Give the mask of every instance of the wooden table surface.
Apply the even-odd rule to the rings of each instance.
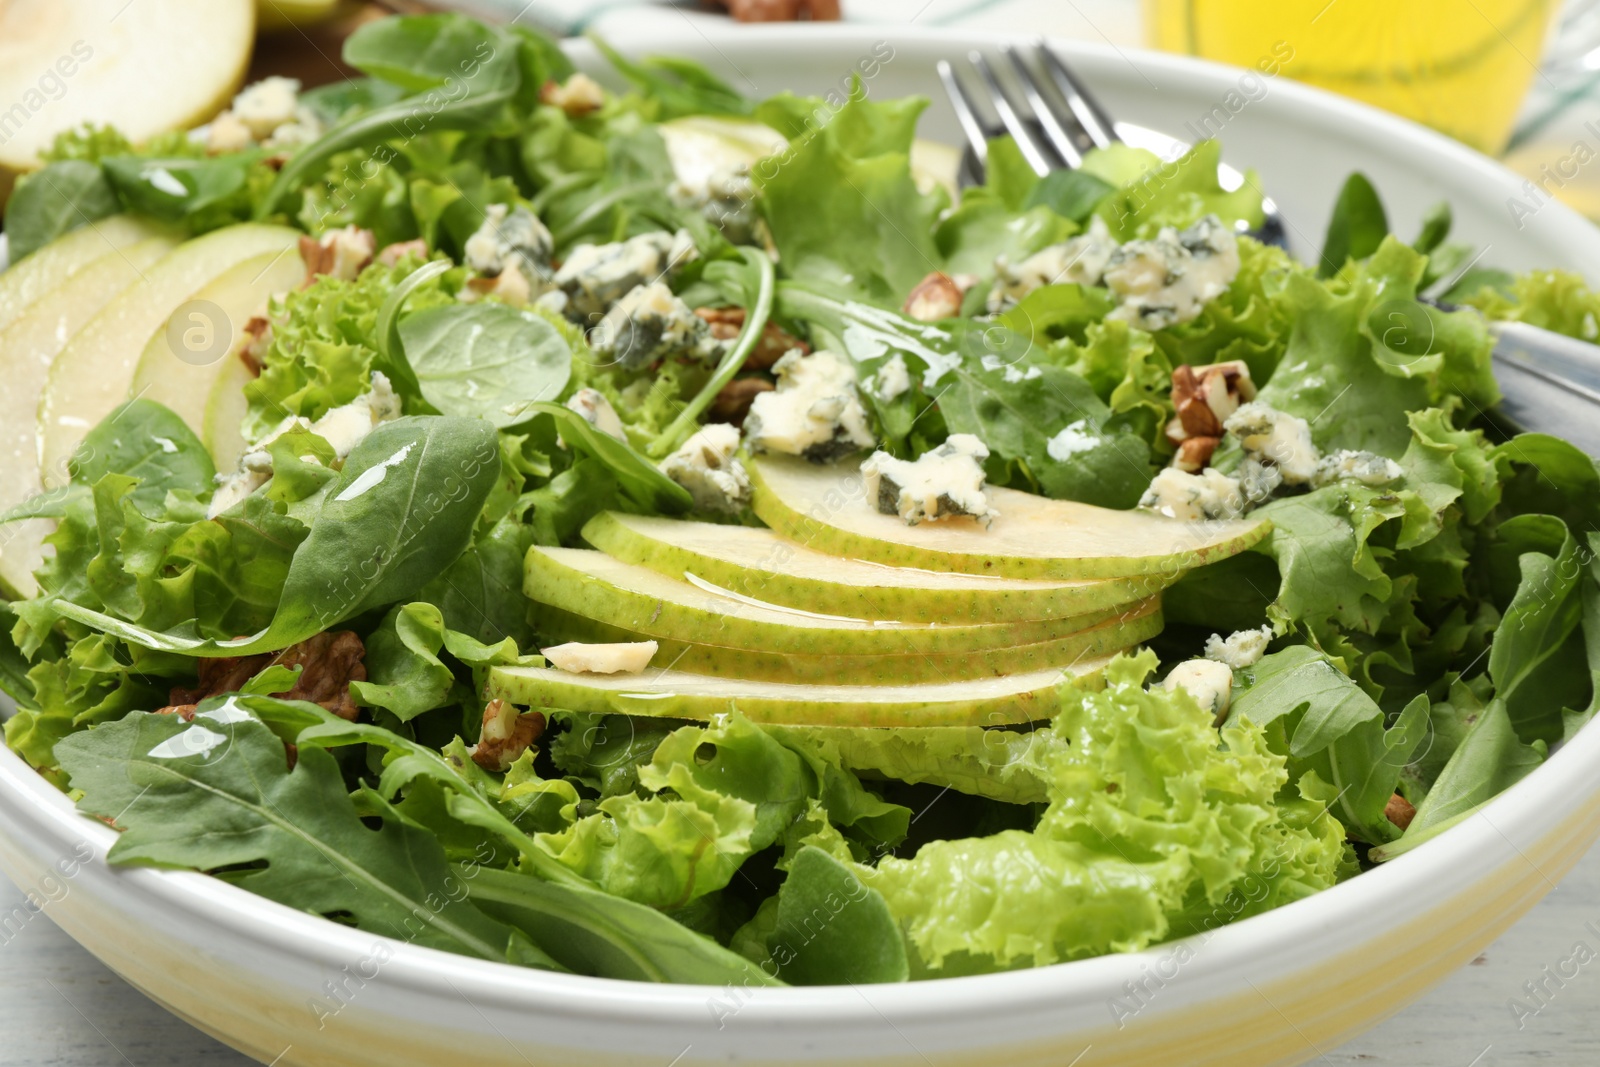
[[[1600,921],[1600,850],[1597,846],[1547,898],[1480,957],[1398,1015],[1342,1047],[1307,1051],[1310,1062],[1337,1067],[1491,1067],[1535,1063],[1563,1067],[1600,1064],[1600,959],[1587,965],[1553,995],[1537,1014],[1525,1014],[1520,1021],[1509,1005],[1515,997],[1531,1005],[1523,984],[1544,979],[1544,969],[1570,957],[1579,940],[1600,952],[1600,940],[1584,924]],[[154,1004],[99,963],[48,920],[48,910],[27,922],[0,950],[0,1067],[243,1067],[255,1062],[206,1036]],[[22,893],[0,876],[0,914],[23,903]],[[663,1049],[663,1065],[675,1051]]]

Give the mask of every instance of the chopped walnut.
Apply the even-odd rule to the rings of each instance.
[[[1241,406],[1255,397],[1255,389],[1247,365],[1241,361],[1229,361],[1197,368],[1182,364],[1172,371],[1172,398],[1183,437],[1219,437],[1223,431],[1223,422]],[[1173,437],[1174,427],[1168,427],[1169,440]]]
[[[307,272],[302,288],[310,285],[318,276],[326,274],[347,281],[354,280],[366,266],[372,262],[376,251],[375,238],[371,231],[350,226],[326,233],[320,239],[307,236],[299,238],[299,251]]]
[[[733,379],[717,393],[708,410],[707,421],[732,424],[738,426],[742,424],[756,396],[775,389],[774,383],[762,378],[746,377]]]
[[[902,312],[913,319],[925,322],[935,322],[959,315],[964,297],[964,291],[954,278],[941,272],[935,271],[925,276],[911,291],[903,304]]]
[[[1384,814],[1387,819],[1398,828],[1403,831],[1409,827],[1416,813],[1416,808],[1397,792],[1389,800],[1386,805]]]
[[[210,697],[238,691],[249,680],[271,665],[301,666],[301,672],[294,686],[288,691],[270,694],[281,699],[311,701],[342,718],[354,721],[358,710],[349,693],[349,682],[367,679],[363,659],[365,649],[360,639],[353,631],[327,631],[274,654],[200,659],[197,667],[198,683],[195,688],[173,687],[169,693],[169,706],[157,710],[162,714],[177,714],[187,720],[192,719],[197,703]]]
[[[392,267],[402,259],[412,255],[424,258],[428,257],[428,247],[425,240],[419,238],[411,240],[392,243],[381,250],[376,256],[376,260],[380,265]]]
[[[762,335],[743,366],[748,370],[768,370],[789,351],[798,349],[803,355],[812,352],[809,345],[790,334],[774,322],[768,321]],[[718,308],[705,307],[696,309],[695,314],[709,324],[711,337],[720,342],[730,342],[737,338],[745,323],[746,313],[744,308],[730,306]]]
[[[590,114],[600,109],[604,103],[604,89],[586,73],[578,72],[570,76],[564,84],[552,80],[546,81],[540,91],[540,102],[560,109],[570,116],[577,117]]]
[[[249,339],[240,347],[238,354],[241,361],[247,368],[253,377],[259,377],[264,364],[265,353],[271,346],[273,337],[269,319],[263,315],[256,315],[247,321],[243,331]]]
[[[487,770],[501,772],[507,770],[543,733],[546,723],[544,715],[537,711],[521,711],[507,701],[496,699],[488,702],[484,710],[480,740],[469,752],[475,763]]]
[[[511,305],[520,306],[529,302],[533,296],[532,287],[521,269],[513,264],[509,264],[496,276],[477,276],[467,280],[465,292],[472,293],[475,297],[494,296]]]
[[[1186,438],[1180,443],[1171,465],[1188,473],[1199,473],[1205,469],[1219,443],[1219,438],[1212,436]]]
[[[747,22],[808,21],[838,21],[841,17],[840,0],[716,0],[720,5],[726,7],[735,20]]]

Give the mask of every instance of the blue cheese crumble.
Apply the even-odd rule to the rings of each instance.
[[[1258,400],[1240,406],[1224,422],[1225,429],[1237,438],[1247,457],[1276,468],[1284,484],[1293,486],[1309,484],[1317,472],[1321,457],[1312,439],[1308,422],[1302,418],[1279,411]]]
[[[712,423],[704,426],[660,464],[661,471],[689,492],[698,510],[737,513],[749,500],[751,488],[748,472],[735,456],[740,440],[739,430],[730,424]]]
[[[1386,457],[1367,451],[1339,450],[1322,458],[1312,475],[1311,484],[1315,489],[1341,481],[1354,481],[1364,485],[1375,487],[1392,483],[1402,478],[1404,472],[1398,463]]]
[[[707,323],[698,316],[661,281],[635,287],[612,306],[589,336],[590,347],[597,356],[610,359],[626,368],[638,369],[671,355],[686,355],[698,358],[715,358],[722,346],[711,337]]]
[[[598,431],[620,441],[627,442],[626,432],[619,415],[604,394],[592,388],[585,387],[580,389],[566,401],[565,407],[579,415]]]
[[[1194,320],[1208,302],[1223,294],[1236,276],[1240,265],[1236,234],[1215,215],[1207,215],[1182,232],[1167,226],[1154,239],[1128,242],[1113,252],[1104,272],[1104,281],[1120,305],[1107,316],[1108,320],[1119,320],[1152,332]]]
[[[599,245],[581,244],[571,250],[552,280],[567,296],[566,314],[579,323],[596,320],[632,290],[661,280],[696,255],[695,244],[686,230],[680,230],[675,234],[659,231],[639,235],[625,241]]]
[[[772,369],[778,380],[775,390],[756,395],[744,423],[745,440],[751,450],[797,455],[818,463],[829,462],[876,444],[857,389],[854,367],[848,359],[826,349],[806,355],[794,349],[779,360]]]
[[[1099,285],[1106,270],[1119,247],[1102,218],[1091,217],[1088,231],[1065,242],[1050,246],[1013,265],[1002,255],[995,260],[996,281],[988,296],[987,309],[991,314],[997,314],[1016,304],[1034,290],[1053,284]]]
[[[898,515],[909,525],[961,516],[970,517],[988,527],[999,514],[990,505],[985,491],[986,477],[983,462],[990,456],[986,445],[974,435],[960,433],[951,435],[944,443],[913,461],[902,460],[878,450],[861,467],[867,497],[882,514]]]
[[[509,208],[503,204],[488,205],[483,223],[464,243],[463,262],[481,277],[498,280],[491,291],[516,303],[523,303],[550,285],[553,238],[542,222],[524,206]]]
[[[1239,481],[1211,467],[1196,475],[1169,466],[1157,474],[1139,502],[1140,507],[1181,521],[1195,521],[1237,518],[1244,513],[1248,501]]]

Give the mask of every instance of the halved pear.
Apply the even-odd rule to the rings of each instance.
[[[115,297],[136,283],[141,275],[176,246],[176,238],[160,235],[117,249],[70,273],[58,286],[42,295],[0,332],[0,375],[6,383],[0,394],[0,512],[13,506],[42,490],[35,416],[39,395],[55,357],[82,325]],[[13,599],[32,596],[37,589],[32,574],[42,560],[42,542],[54,526],[49,520],[29,520],[0,527],[0,592]]]
[[[53,364],[38,410],[41,467],[47,488],[65,479],[65,461],[86,431],[127,398],[135,367],[149,341],[198,290],[237,263],[265,253],[295,248],[299,232],[283,227],[243,224],[217,230],[182,244],[145,273],[143,278],[108,304],[71,339]]]
[[[299,286],[305,276],[305,264],[292,249],[280,249],[253,256],[234,265],[192,294],[185,304],[205,302],[221,310],[181,310],[150,337],[133,375],[131,393],[163,404],[180,416],[199,435],[203,435],[213,388],[234,363],[242,366],[238,353],[248,337],[244,328],[253,316],[265,313],[269,298]],[[201,340],[199,353],[185,346],[182,339],[193,330]]]
[[[1001,624],[932,624],[866,620],[806,612],[703,588],[591,550],[534,546],[525,558],[524,593],[534,601],[654,638],[716,644],[728,647],[818,655],[966,653],[1050,640],[1083,628],[1071,618]]]
[[[0,330],[4,329],[50,291],[59,287],[75,273],[107,255],[147,239],[162,232],[157,226],[131,216],[119,215],[92,222],[70,232],[0,272]]]
[[[99,0],[13,0],[0,5],[0,101],[6,102],[0,134],[0,172],[20,172],[37,168],[39,152],[50,145],[57,134],[87,122],[115,126],[136,145],[160,133],[198,125],[226,106],[243,78],[251,55],[255,25],[254,0],[166,0],[109,5]]]
[[[1168,585],[1173,578],[1157,575],[1082,581],[1030,581],[899,567],[823,554],[765,529],[608,512],[594,517],[582,530],[586,542],[616,558],[650,568],[670,577],[702,582],[763,601],[821,613],[912,622],[1009,622],[1074,616],[1140,600]]]
[[[1066,669],[1053,668],[1026,674],[959,682],[893,686],[805,685],[720,678],[653,668],[639,675],[572,674],[550,668],[492,667],[487,684],[488,695],[525,707],[705,720],[736,710],[756,722],[792,725],[887,727],[1015,725],[1050,718],[1059,708],[1058,689],[1064,682],[1095,686],[1109,657],[1086,659]]]
[[[898,566],[1022,579],[1074,579],[1153,575],[1170,582],[1186,570],[1237,554],[1263,539],[1271,528],[1268,520],[1182,522],[1144,511],[1119,511],[997,487],[986,490],[997,517],[987,529],[964,517],[908,526],[899,516],[882,514],[868,498],[857,462],[821,465],[786,457],[760,456],[749,462],[755,513],[778,533],[820,552]]]
[[[720,645],[660,639],[654,662],[664,668],[708,676],[803,684],[833,684],[875,686],[964,681],[1035,672],[1050,668],[1065,668],[1084,659],[1115,653],[1156,636],[1162,629],[1160,606],[1155,598],[1078,620],[1087,627],[1051,640],[1005,648],[959,653],[866,655],[862,654],[812,655],[731,648]],[[637,641],[641,636],[611,624],[537,605],[530,616],[539,632],[560,640],[593,643]]]

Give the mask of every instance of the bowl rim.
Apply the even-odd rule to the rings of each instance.
[[[1438,898],[1455,870],[1470,870],[1485,853],[1521,852],[1515,837],[1551,830],[1576,810],[1578,800],[1597,788],[1587,772],[1600,757],[1600,727],[1590,726],[1469,819],[1405,855],[1314,895],[1208,932],[1195,976],[1292,974],[1312,958],[1349,949],[1348,931],[1382,922],[1394,928],[1416,913],[1394,903]],[[378,935],[345,927],[196,872],[142,868],[110,868],[103,859],[117,832],[85,815],[8,747],[0,744],[0,809],[62,846],[88,839],[100,867],[134,893],[216,925],[244,941],[334,966],[367,953]],[[1187,938],[1133,953],[1112,954],[1009,972],[888,985],[761,988],[739,1010],[754,1023],[880,1024],[887,1018],[910,1022],[947,1020],[951,1013],[1098,1004]],[[380,938],[393,948],[382,981],[430,993],[453,990],[479,1003],[515,1009],[531,1004],[581,1019],[615,1021],[619,1008],[640,1024],[683,1022],[689,1011],[703,1024],[706,1000],[718,987],[647,983],[540,971]],[[710,35],[688,23],[680,35],[612,35],[612,43],[625,52],[715,49],[735,34],[742,46],[834,53],[841,44],[869,42],[892,30],[899,40],[967,47],[1019,40],[1022,34],[891,26],[742,27]],[[1397,137],[1453,166],[1508,187],[1523,180],[1498,163],[1434,131],[1360,103],[1284,79],[1273,88],[1295,107],[1318,113],[1328,121]],[[1123,61],[1192,84],[1231,85],[1242,69],[1182,56],[1056,38],[1051,44],[1074,58]],[[1600,231],[1567,206],[1554,202],[1541,208],[1556,225],[1581,231],[1563,242],[1600,262]],[[563,45],[582,64],[599,59],[593,44],[579,39]]]

